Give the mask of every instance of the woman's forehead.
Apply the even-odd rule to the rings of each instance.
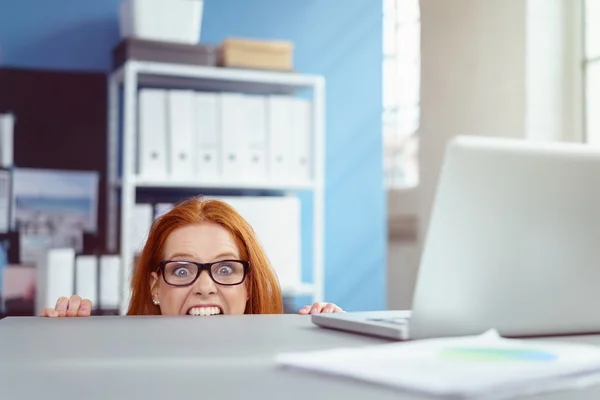
[[[177,254],[191,256],[200,259],[213,259],[218,256],[228,254],[232,256],[239,257],[240,253],[235,241],[229,231],[219,224],[207,222],[188,225],[176,229],[170,233],[165,242],[164,256],[168,258]]]

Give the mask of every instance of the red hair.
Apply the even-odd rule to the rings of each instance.
[[[237,211],[227,203],[216,200],[209,200],[193,197],[179,203],[169,212],[156,219],[151,228],[146,242],[133,273],[131,284],[132,295],[127,315],[160,315],[160,308],[153,304],[151,292],[151,272],[157,271],[159,263],[163,258],[165,242],[170,233],[176,229],[187,225],[200,223],[208,221],[219,224],[229,231],[239,250],[241,258],[250,262],[249,268],[245,283],[248,291],[248,299],[245,310],[245,314],[279,314],[283,312],[283,301],[278,279],[254,233],[253,229]]]

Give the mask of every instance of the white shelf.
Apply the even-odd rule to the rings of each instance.
[[[320,76],[294,73],[290,72],[268,71],[230,68],[209,66],[201,66],[183,65],[157,62],[137,61],[128,61],[128,67],[135,69],[140,85],[167,85],[171,87],[180,87],[198,89],[230,90],[269,93],[289,93],[304,89],[312,89],[316,86],[324,84],[324,78]],[[114,72],[116,79],[122,82],[125,72],[125,65]]]
[[[108,141],[107,202],[108,206],[107,237],[108,251],[116,250],[118,236],[123,267],[121,292],[125,295],[121,300],[121,314],[127,309],[130,294],[129,281],[133,265],[133,243],[128,235],[118,235],[119,223],[121,232],[129,232],[131,228],[131,217],[136,201],[136,189],[142,188],[157,189],[193,189],[257,190],[289,192],[308,190],[312,192],[313,202],[313,235],[312,239],[313,255],[311,262],[313,273],[313,282],[281,287],[284,296],[311,295],[314,301],[324,301],[324,216],[325,100],[325,80],[321,76],[284,72],[250,70],[203,66],[180,65],[167,63],[134,61],[130,60],[110,74],[108,81]],[[291,94],[309,90],[312,98],[313,160],[314,179],[308,182],[202,182],[186,180],[162,179],[146,179],[136,175],[136,148],[138,89],[144,86],[153,86],[175,89],[179,88],[214,91],[229,91],[266,94]],[[122,154],[122,178],[118,174],[119,154]],[[122,123],[122,135],[117,134]],[[119,91],[122,85],[123,91],[122,98]]]
[[[142,188],[188,189],[243,189],[252,190],[283,191],[312,190],[316,185],[312,182],[281,183],[275,182],[253,182],[249,181],[239,182],[209,182],[193,181],[170,179],[147,179],[136,177],[132,179],[132,183],[135,187]]]

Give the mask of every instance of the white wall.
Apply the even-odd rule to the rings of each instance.
[[[419,186],[413,190],[391,193],[388,197],[390,220],[408,220],[412,214],[418,217],[418,239],[410,240],[392,235],[388,255],[388,308],[409,308],[417,272],[422,243],[425,236],[443,154],[447,142],[456,135],[477,135],[540,139],[579,140],[581,136],[580,99],[578,90],[580,83],[574,52],[571,48],[578,37],[572,33],[578,28],[573,25],[577,12],[566,6],[577,1],[565,0],[421,0],[421,53],[422,61],[421,84],[420,169]]]
[[[526,133],[527,139],[540,140],[554,140],[583,141],[582,116],[582,75],[581,62],[583,55],[582,49],[581,4],[579,0],[527,0],[526,53]]]

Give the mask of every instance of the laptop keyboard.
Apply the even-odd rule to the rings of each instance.
[[[393,318],[369,318],[368,320],[370,321],[387,323],[397,325],[404,325],[408,324],[409,320],[409,318],[405,317],[395,317]]]

